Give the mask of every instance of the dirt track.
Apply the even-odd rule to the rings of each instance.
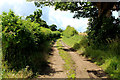
[[[61,41],[62,44],[67,51],[67,48],[69,52],[72,57],[72,58],[76,65],[76,78],[107,78],[106,75],[102,69],[95,64],[90,61],[90,60],[86,58],[81,55],[80,55],[77,53],[71,50],[69,46],[68,46],[63,42]]]
[[[106,75],[101,68],[96,65],[86,58],[81,55],[80,55],[74,51],[71,50],[69,46],[68,46],[63,42],[61,40],[61,44],[62,44],[65,51],[69,52],[71,56],[73,61],[75,62],[76,70],[75,69],[76,73],[76,78],[89,78],[90,80],[94,78],[106,78]],[[52,72],[49,68],[47,71],[48,72],[51,74],[40,75],[39,78],[67,78],[66,72],[63,67],[64,63],[65,63],[59,55],[59,51],[57,49],[56,42],[55,45],[53,47],[53,52],[51,54],[50,59],[49,57],[50,64],[49,64],[52,70]]]
[[[52,68],[47,69],[47,72],[51,74],[40,75],[39,78],[67,78],[66,72],[63,67],[64,63],[65,63],[59,55],[59,52],[57,48],[56,43],[55,43],[52,48],[53,50],[53,52],[51,54],[49,59],[50,63],[49,66]]]

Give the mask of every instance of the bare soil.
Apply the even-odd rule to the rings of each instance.
[[[62,49],[69,52],[71,56],[73,61],[75,62],[76,70],[75,69],[76,73],[76,78],[87,78],[87,80],[90,79],[90,80],[95,78],[107,78],[107,76],[103,70],[98,66],[90,61],[90,60],[86,58],[81,55],[80,55],[76,52],[73,50],[63,42],[61,40],[61,44],[62,44],[64,49]],[[63,67],[65,62],[63,61],[59,54],[59,52],[57,48],[56,43],[54,43],[56,44],[52,47],[53,51],[51,54],[50,58],[49,59],[50,63],[49,65],[51,68],[46,69],[46,72],[50,74],[39,75],[38,78],[67,78],[66,72]],[[102,79],[98,79],[100,80]]]
[[[103,69],[90,61],[92,60],[86,59],[88,58],[81,56],[83,55],[80,55],[76,52],[63,42],[61,40],[61,44],[65,47],[64,48],[67,52],[68,50],[70,54],[72,58],[72,59],[75,63],[76,67],[76,78],[100,78],[98,79],[103,78],[107,78],[107,77],[106,73],[102,70]]]
[[[67,78],[66,72],[63,67],[65,62],[64,62],[60,56],[59,57],[59,52],[57,48],[56,43],[55,43],[52,48],[53,51],[50,55],[50,57],[48,61],[50,62],[49,66],[52,67],[45,70],[46,73],[50,73],[49,74],[39,75],[38,78]]]

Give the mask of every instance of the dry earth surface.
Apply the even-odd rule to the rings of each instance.
[[[71,48],[65,44],[65,43],[61,41],[62,45],[64,46],[65,50],[69,51],[70,55],[71,55],[74,62],[75,62],[76,68],[76,78],[107,78],[107,76],[103,70],[98,66],[95,64],[91,62],[92,61],[86,58],[81,55],[80,55],[73,50],[71,50]]]
[[[50,62],[49,67],[50,65],[51,69],[50,68],[46,69],[46,73],[51,73],[49,75],[47,74],[43,75],[39,75],[38,78],[67,78],[66,72],[63,67],[64,63],[65,63],[59,55],[59,52],[57,48],[56,43],[55,43],[52,48],[53,52],[52,52],[48,61]]]
[[[84,78],[84,80],[85,80],[85,77],[87,80],[89,80],[87,79],[92,80],[96,78],[99,78],[98,80],[103,80],[101,79],[100,78],[107,78],[106,74],[104,72],[100,67],[93,63],[88,59],[84,57],[81,55],[80,55],[74,51],[68,46],[63,42],[61,40],[61,44],[62,44],[65,51],[69,52],[70,56],[71,54],[72,59],[75,63],[76,68],[75,72],[76,70],[76,78]],[[53,51],[50,56],[49,60],[50,64],[49,63],[50,68],[48,68],[45,70],[45,74],[46,73],[48,74],[39,75],[38,78],[67,78],[66,72],[63,67],[65,62],[62,59],[59,54],[59,52],[57,48],[56,43],[55,43],[53,47],[52,46]]]

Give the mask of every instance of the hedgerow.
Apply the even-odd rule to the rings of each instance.
[[[14,69],[18,70],[24,67],[32,65],[30,66],[34,67],[35,70],[35,65],[33,65],[34,62],[33,58],[30,56],[37,55],[38,55],[38,58],[36,59],[40,59],[34,63],[38,64],[37,63],[38,61],[39,65],[39,68],[44,60],[45,55],[41,52],[43,51],[45,47],[44,47],[41,46],[47,43],[45,42],[49,42],[60,37],[60,32],[56,31],[51,31],[50,29],[42,27],[42,25],[40,28],[40,24],[37,23],[33,21],[32,23],[30,19],[22,19],[22,17],[15,15],[13,11],[10,10],[8,13],[4,12],[3,12],[1,20],[2,20],[2,43],[3,63],[8,65],[9,67],[9,69]],[[47,49],[48,46],[46,46]]]

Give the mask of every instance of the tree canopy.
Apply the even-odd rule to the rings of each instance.
[[[69,10],[70,12],[74,13],[74,14],[73,18],[77,18],[79,19],[81,17],[85,18],[89,18],[89,25],[87,29],[88,37],[89,41],[98,42],[106,42],[106,41],[108,38],[113,39],[115,39],[116,35],[118,38],[119,36],[118,32],[119,34],[120,29],[119,25],[120,21],[119,19],[114,19],[116,18],[112,17],[112,11],[119,11],[120,9],[120,3],[118,2],[35,2],[35,4],[37,7],[50,6],[54,6],[56,11],[58,9],[65,11]]]
[[[41,19],[42,14],[42,10],[38,9],[39,10],[34,11],[34,14],[32,14],[26,17],[27,20],[29,17],[32,22],[34,21],[35,23],[39,23],[40,25],[41,26],[47,28],[49,28],[47,24],[44,20]]]
[[[52,31],[56,31],[57,29],[56,30],[57,26],[54,24],[50,25],[49,27]]]
[[[64,10],[65,11],[70,10],[70,11],[75,13],[74,18],[87,17],[97,17],[103,14],[107,16],[110,16],[111,14],[111,10],[114,10],[112,11],[117,10],[118,11],[120,7],[119,8],[120,3],[116,2],[35,2],[35,5],[38,7],[43,7],[44,5],[47,6],[55,6],[55,11],[57,9]]]

